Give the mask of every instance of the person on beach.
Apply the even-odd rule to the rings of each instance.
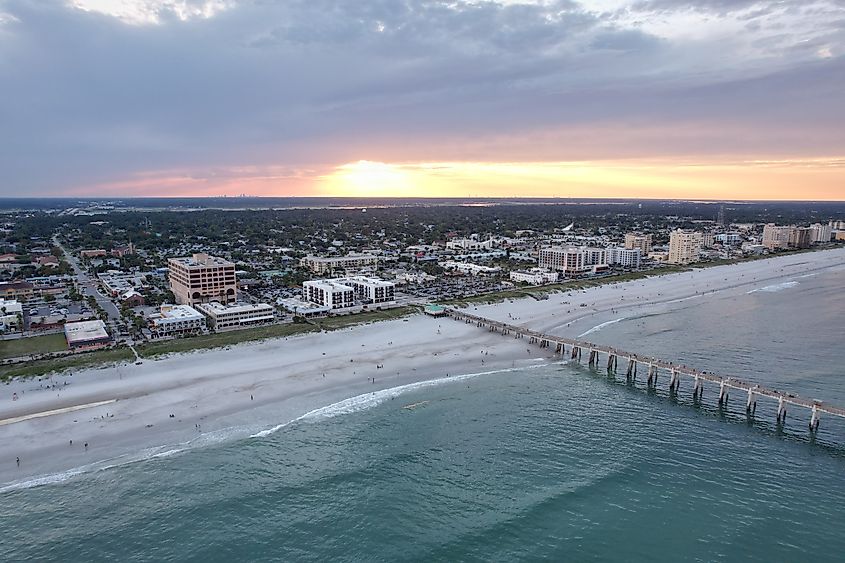
[[[20,458],[18,457],[17,456],[16,461],[17,467],[20,467]]]
[[[85,441],[84,446],[85,451],[89,450],[88,449],[88,443],[86,442]]]

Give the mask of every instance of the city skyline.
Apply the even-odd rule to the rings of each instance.
[[[58,1],[5,0],[0,3],[0,78],[6,86],[0,159],[4,173],[0,197],[65,196],[97,197],[254,195],[258,196],[579,197],[763,200],[842,200],[845,159],[845,117],[839,96],[845,86],[845,9],[839,1],[737,1],[633,0],[343,3],[327,0],[276,5],[237,0],[92,0]]]

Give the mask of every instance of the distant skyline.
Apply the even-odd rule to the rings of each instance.
[[[740,200],[845,200],[845,0],[492,0],[488,1],[332,0],[0,0],[0,197],[266,196],[529,197],[585,197]]]

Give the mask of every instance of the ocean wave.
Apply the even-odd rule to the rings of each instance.
[[[578,336],[579,339],[588,335],[599,331],[607,326],[618,323],[626,319],[626,317],[622,317],[617,319],[616,319],[602,323],[591,328]]]
[[[12,491],[53,484],[58,484],[80,475],[95,473],[155,459],[169,458],[199,448],[218,444],[228,439],[244,437],[246,430],[241,427],[231,427],[215,431],[204,433],[192,440],[178,444],[163,445],[146,448],[134,453],[125,454],[55,473],[31,477],[20,481],[8,483],[0,486],[0,494]]]
[[[298,422],[309,421],[317,421],[354,413],[370,409],[410,391],[463,381],[480,376],[530,370],[550,365],[547,361],[539,360],[544,362],[528,366],[509,368],[444,377],[412,383],[359,395],[310,411],[294,419],[261,431],[249,436],[253,438],[263,438],[271,435],[286,427]]]
[[[777,292],[797,286],[800,283],[796,281],[789,281],[767,286],[750,290],[745,293],[750,294],[758,292]]]

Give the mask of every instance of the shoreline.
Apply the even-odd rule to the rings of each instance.
[[[137,366],[130,364],[10,382],[0,397],[0,439],[3,445],[0,461],[0,491],[16,483],[41,484],[114,465],[176,454],[183,450],[240,438],[260,437],[330,406],[343,408],[343,402],[400,393],[403,386],[446,383],[444,379],[533,367],[554,361],[547,352],[449,319],[434,319],[420,315],[331,331],[240,344],[230,347],[172,355]],[[472,313],[572,338],[618,318],[622,310],[661,306],[672,301],[701,298],[756,286],[765,287],[769,282],[845,266],[845,248],[701,269],[554,293],[542,301],[527,298],[465,308]]]

